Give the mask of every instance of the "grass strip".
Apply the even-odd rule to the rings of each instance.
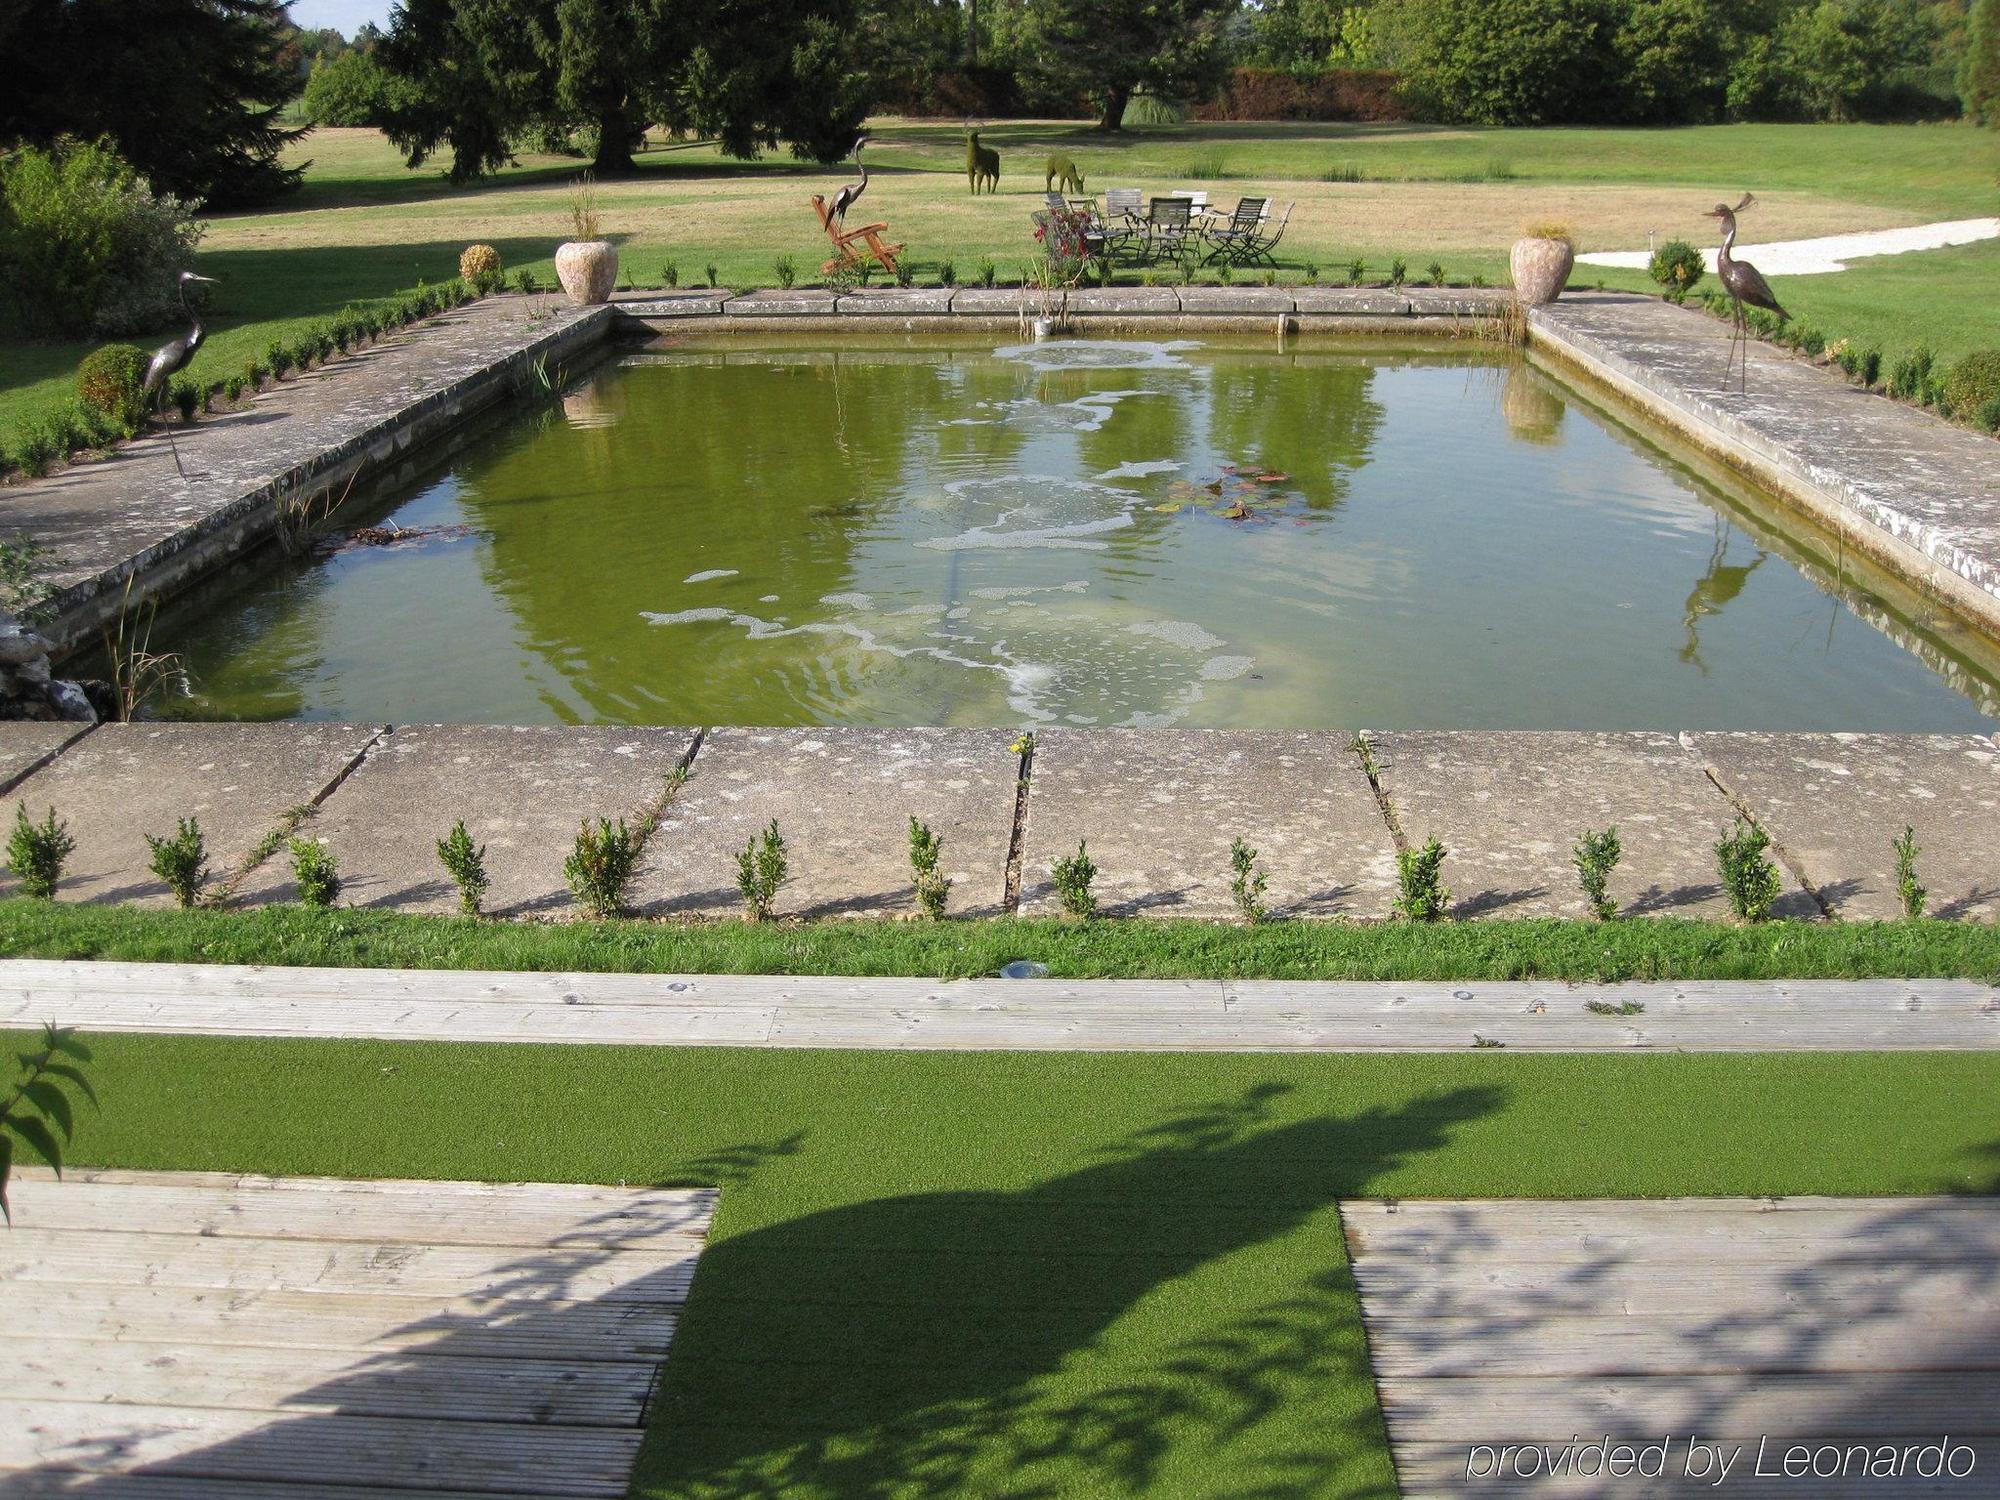
[[[165,910],[14,899],[0,902],[0,957],[320,966],[606,972],[656,972],[957,978],[990,974],[1012,959],[1038,959],[1058,978],[1305,978],[1365,980],[1554,979],[1579,981],[1852,978],[1972,978],[2000,982],[2000,928],[1969,922],[1775,922],[1753,926],[1687,919],[1541,920],[1374,924],[1273,922],[1250,928],[1189,920],[1101,920],[1087,923],[1005,918],[934,923],[870,920],[750,924],[732,921],[681,923],[633,920],[534,923],[276,906],[241,911]]]

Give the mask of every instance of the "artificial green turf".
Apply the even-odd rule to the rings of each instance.
[[[83,1119],[72,1161],[139,1168],[722,1186],[721,1204],[640,1460],[636,1492],[647,1496],[1381,1496],[1395,1493],[1335,1205],[1340,1197],[1984,1192],[2000,1188],[2000,1054],[1537,1056],[1490,1052],[1398,1057],[1350,1056],[819,1053],[98,1036],[92,1070],[103,1109]],[[559,1295],[579,1251],[519,1267],[518,1293]]]
[[[1012,959],[1038,959],[1060,978],[1570,979],[1574,980],[1970,977],[2000,982],[2000,927],[1972,922],[1777,922],[1756,926],[1667,918],[1409,923],[1271,922],[1252,928],[1190,920],[1099,920],[834,921],[762,924],[625,921],[548,924],[273,906],[240,911],[181,911],[17,899],[0,901],[0,957],[330,966],[609,972],[756,973],[954,978],[990,974]]]

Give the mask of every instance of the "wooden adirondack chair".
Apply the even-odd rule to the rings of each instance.
[[[874,223],[848,230],[831,217],[824,195],[814,194],[810,200],[817,216],[835,249],[835,256],[822,264],[822,275],[828,274],[844,266],[857,267],[870,256],[893,277],[897,270],[896,257],[905,246],[898,244],[886,244],[881,237],[887,229],[886,223]]]

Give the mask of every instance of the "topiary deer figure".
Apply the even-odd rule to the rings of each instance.
[[[969,186],[975,196],[983,184],[989,193],[996,193],[1000,167],[999,152],[979,145],[979,131],[968,129],[966,137],[966,162]]]
[[[1069,155],[1057,153],[1049,156],[1045,164],[1045,191],[1054,191],[1059,183],[1065,193],[1081,197],[1085,191],[1083,175]]]

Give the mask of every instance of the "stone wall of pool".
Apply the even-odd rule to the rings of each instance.
[[[562,867],[582,818],[627,818],[652,825],[628,899],[637,915],[688,920],[736,913],[735,853],[773,819],[789,844],[793,876],[777,902],[780,917],[900,916],[912,911],[907,821],[918,816],[943,837],[952,916],[1057,914],[1049,866],[1084,840],[1098,865],[1101,910],[1116,916],[1229,918],[1230,841],[1240,837],[1260,850],[1274,914],[1367,921],[1391,915],[1398,850],[1438,837],[1457,918],[1585,915],[1569,853],[1581,831],[1617,825],[1625,848],[1609,889],[1624,915],[1726,916],[1712,846],[1733,819],[1751,817],[1771,835],[1785,883],[1776,914],[1819,921],[1900,916],[1891,841],[1914,827],[1932,915],[1991,921],[2000,911],[2000,745],[1986,735],[1346,732],[1051,729],[1022,754],[1007,730],[400,726],[312,723],[71,725],[0,723],[0,795],[67,820],[77,843],[57,899],[164,904],[168,894],[149,870],[146,834],[171,834],[179,817],[197,818],[210,844],[212,903],[250,905],[296,899],[277,834],[303,833],[333,848],[351,905],[413,913],[457,910],[435,844],[460,818],[487,852],[493,914],[528,919],[571,915]]]
[[[258,396],[250,409],[203,422],[179,438],[186,478],[159,437],[130,444],[105,460],[0,491],[0,535],[38,540],[59,558],[48,632],[63,651],[88,644],[127,601],[172,596],[265,545],[287,507],[334,502],[351,482],[393,481],[426,448],[464,429],[467,419],[545,370],[575,369],[620,335],[682,331],[1018,329],[1040,300],[1016,289],[958,288],[827,293],[694,291],[626,296],[605,307],[571,310],[545,298],[491,297]],[[1751,349],[1748,397],[1715,389],[1727,330],[1714,319],[1637,295],[1580,293],[1530,315],[1529,352],[1657,419],[1931,598],[1940,599],[1989,638],[2000,641],[2000,443],[1851,387],[1838,377],[1760,345]],[[1080,334],[1265,331],[1276,337],[1366,334],[1478,338],[1507,307],[1505,292],[1256,287],[1081,290],[1067,304]]]

